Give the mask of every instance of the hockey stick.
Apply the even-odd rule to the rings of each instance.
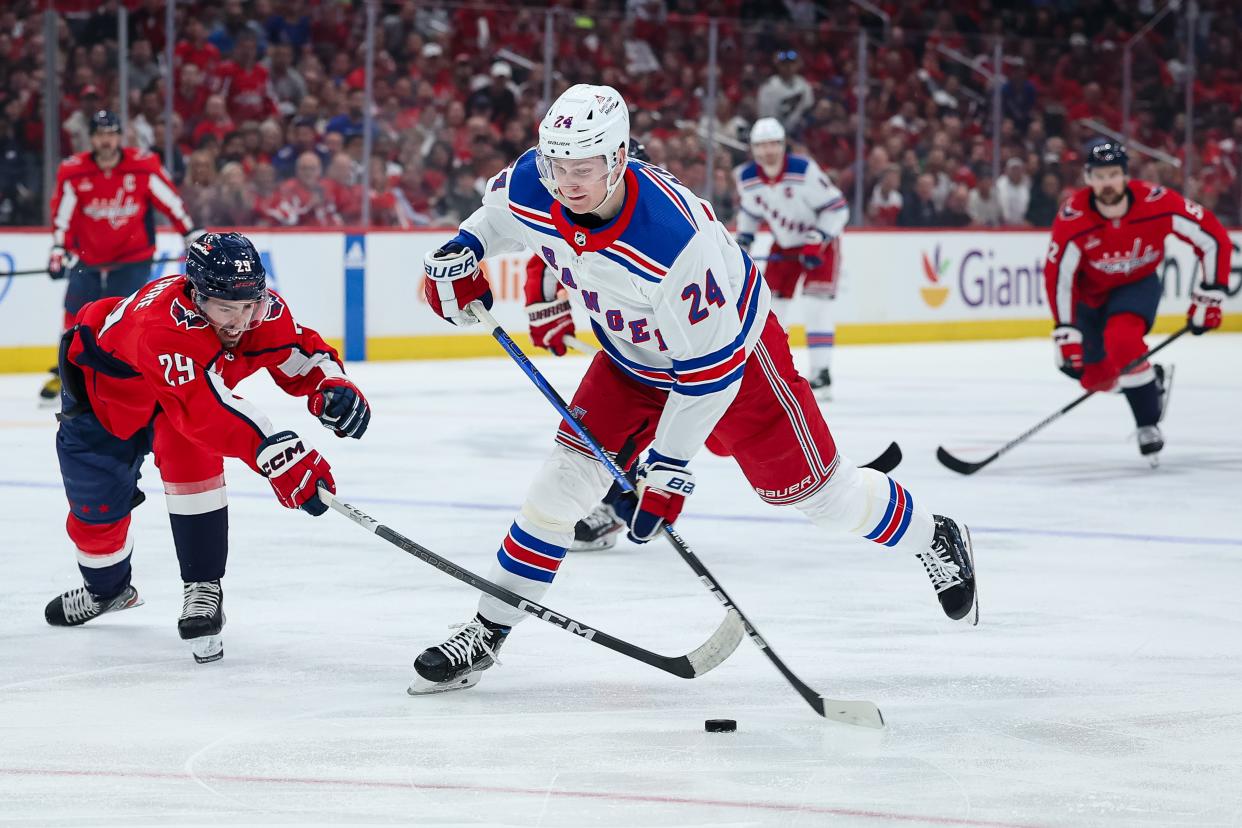
[[[590,641],[679,677],[691,679],[702,675],[723,663],[735,650],[742,639],[744,628],[739,613],[729,610],[724,620],[707,641],[688,654],[676,657],[660,655],[585,625],[565,615],[531,601],[474,573],[431,551],[379,522],[358,508],[341,500],[321,486],[318,495],[330,508],[401,549],[464,583],[507,604]]]
[[[663,528],[667,537],[679,555],[706,586],[727,609],[738,614],[750,638],[817,714],[825,718],[849,724],[875,728],[884,727],[882,714],[876,705],[865,701],[846,701],[827,699],[801,680],[772,649],[672,525],[666,523]],[[634,493],[635,487],[626,474],[604,450],[587,428],[569,409],[568,405],[480,301],[468,305],[469,312],[491,329],[491,334],[531,380],[609,472],[623,492]]]
[[[124,266],[141,265],[160,265],[181,262],[186,258],[182,255],[177,257],[168,257],[130,262],[114,262],[97,265],[83,265],[79,261],[74,267],[84,267],[91,270],[113,270]],[[6,273],[0,272],[0,278],[18,276],[49,274],[49,269],[45,268],[14,271]]]
[[[889,446],[878,456],[868,463],[862,465],[861,467],[875,470],[887,474],[894,470],[900,463],[903,457],[900,447],[896,442],[891,442]],[[565,343],[584,354],[594,354],[601,349],[571,335],[567,335],[564,339]]]
[[[946,467],[960,474],[971,475],[993,462],[1001,456],[1081,404],[1098,392],[1087,391],[997,450],[985,459],[975,462],[966,461],[952,455],[942,446],[937,449],[937,459]],[[1172,334],[1159,344],[1125,366],[1120,373],[1125,374],[1172,343],[1191,329],[1188,324]]]

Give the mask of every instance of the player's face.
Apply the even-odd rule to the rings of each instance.
[[[90,136],[90,142],[94,153],[105,160],[111,160],[119,153],[120,143],[120,133],[109,131],[102,131]]]
[[[550,162],[551,175],[558,188],[558,200],[572,211],[581,214],[595,209],[603,202],[607,194],[609,176],[606,160],[603,155],[587,159],[555,160]]]
[[[752,150],[755,161],[762,167],[769,168],[777,166],[784,157],[785,145],[784,141],[764,141],[752,145]]]
[[[266,295],[261,299],[244,302],[198,296],[197,301],[198,307],[211,324],[224,345],[231,348],[237,345],[244,333],[257,327],[267,316],[270,306],[270,298]]]
[[[1092,189],[1097,201],[1107,206],[1117,205],[1124,198],[1128,177],[1119,165],[1102,167],[1093,167],[1087,173],[1087,183]]]

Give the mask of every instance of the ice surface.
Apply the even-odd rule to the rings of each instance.
[[[34,407],[40,376],[0,376],[0,487],[5,564],[0,592],[0,825],[342,824],[609,826],[1028,825],[1242,825],[1242,437],[1242,335],[1183,339],[1166,353],[1178,367],[1161,468],[1153,472],[1137,452],[1123,399],[1096,398],[977,476],[960,478],[934,462],[938,443],[967,458],[981,457],[1077,394],[1054,369],[1047,341],[840,348],[828,418],[845,453],[862,463],[897,438],[907,457],[896,476],[926,504],[972,525],[978,561],[983,620],[976,630],[946,621],[916,561],[852,538],[825,539],[794,511],[761,504],[729,461],[705,455],[694,462],[700,485],[680,525],[685,536],[791,666],[825,695],[876,701],[890,724],[883,734],[819,721],[748,641],[719,669],[693,682],[671,677],[534,620],[523,625],[476,689],[415,699],[405,693],[415,655],[473,612],[475,593],[332,513],[318,519],[280,509],[265,482],[230,460],[232,553],[226,585],[225,659],[197,666],[175,632],[181,591],[156,469],[149,461],[143,486],[151,497],[135,514],[135,581],[147,605],[72,630],[47,627],[43,603],[79,582],[67,538],[50,414]],[[376,409],[364,441],[337,441],[260,376],[243,388],[277,420],[311,436],[331,460],[342,495],[419,542],[483,573],[549,443],[557,417],[509,360],[367,364],[352,369]],[[723,611],[665,543],[572,556],[546,603],[609,632],[666,654],[684,653],[707,637]],[[585,359],[537,362],[568,395]],[[738,733],[705,734],[704,718],[737,718]]]

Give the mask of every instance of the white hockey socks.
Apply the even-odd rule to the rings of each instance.
[[[835,325],[833,320],[832,305],[833,300],[823,296],[804,294],[802,298],[806,328],[806,333],[809,356],[810,377],[816,377],[823,369],[830,369],[835,343]]]
[[[574,525],[597,504],[610,485],[611,478],[599,462],[558,445],[535,478],[522,509],[502,541],[488,576],[490,580],[534,602],[540,602],[554,579],[574,538]],[[527,613],[484,594],[480,599],[478,611],[486,619],[497,624],[512,626],[527,617]]]
[[[902,548],[914,553],[926,550],[930,545],[934,530],[934,518],[928,510],[915,502],[914,498],[905,488],[889,477],[875,470],[857,467],[842,457],[829,483],[814,495],[795,506],[817,525],[830,531],[858,535],[884,546]]]

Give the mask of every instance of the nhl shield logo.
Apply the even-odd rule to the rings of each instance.
[[[586,233],[580,230],[575,232],[574,239],[575,245],[579,247],[584,247],[587,240]]]

